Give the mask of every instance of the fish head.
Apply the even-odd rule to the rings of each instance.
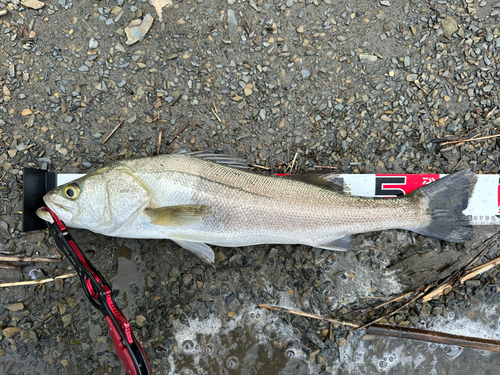
[[[105,167],[80,178],[51,190],[43,198],[47,206],[69,227],[87,229],[94,232],[112,235],[129,221],[140,211],[150,203],[150,196],[139,179],[135,176],[127,172]],[[46,219],[39,215],[42,219]]]
[[[108,199],[108,193],[105,181],[102,174],[90,174],[83,177],[60,186],[50,191],[44,195],[43,199],[46,205],[68,226],[92,230],[102,226],[109,226],[111,219],[109,210],[105,207]]]

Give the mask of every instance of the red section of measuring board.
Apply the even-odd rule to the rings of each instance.
[[[375,177],[375,196],[397,196],[406,194],[421,187],[422,186],[433,182],[440,178],[440,174],[417,174],[413,175],[403,174],[376,174]]]
[[[499,176],[498,187],[497,199],[498,205],[498,212],[500,215],[500,178]]]

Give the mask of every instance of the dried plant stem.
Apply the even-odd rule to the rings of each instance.
[[[288,168],[286,168],[284,173],[287,173],[288,169],[291,174],[295,165],[298,154],[298,152],[296,152],[292,161],[287,167]]]
[[[323,169],[337,169],[337,167],[333,166],[328,166],[317,165],[313,166],[314,168]]]
[[[500,257],[497,257],[497,258],[478,266],[468,271],[466,275],[461,278],[460,281],[462,284],[466,281],[499,265],[500,265]]]
[[[57,258],[39,257],[27,257],[7,256],[0,256],[0,261],[7,262],[51,262],[56,263],[54,262],[58,262],[62,259]]]
[[[271,168],[255,164],[251,164],[253,165],[250,165],[250,167],[261,169],[268,170]]]
[[[22,281],[20,282],[0,283],[0,288],[5,287],[19,286],[34,285],[39,285],[54,281],[57,279],[63,279],[77,276],[76,272],[72,273],[58,276],[54,278],[49,278],[41,280]]]
[[[457,140],[444,142],[443,141],[442,146],[450,144],[457,144],[466,142],[471,141],[475,141],[500,137],[500,134],[494,134],[496,135],[491,135],[487,136],[479,137],[476,136],[468,139]]]
[[[427,342],[431,342],[440,344],[451,345],[493,352],[500,352],[500,341],[496,340],[491,340],[480,338],[455,335],[439,332],[395,326],[391,326],[375,324],[367,328],[366,333],[381,336],[400,338]]]
[[[413,302],[417,300],[422,297],[425,293],[425,290],[419,293],[414,297],[409,300],[401,306],[395,310],[383,315],[380,317],[376,319],[364,324],[356,329],[363,329],[371,325],[380,321],[381,320],[389,317],[396,314],[403,309]]]
[[[327,318],[312,314],[264,304],[259,304],[259,307],[277,311],[289,313],[295,315],[327,321],[352,327],[356,329],[366,328],[366,333],[377,336],[391,337],[443,344],[447,345],[451,345],[493,352],[500,352],[500,341],[496,340],[491,340],[480,338],[455,335],[439,332],[396,326],[370,323],[370,327],[363,326],[359,326],[353,323]]]
[[[366,313],[375,309],[381,308],[382,307],[386,305],[397,301],[404,298],[409,297],[409,296],[414,294],[415,292],[416,291],[412,291],[393,298],[389,300],[383,302],[377,305],[376,306],[361,310],[356,316],[364,315]]]
[[[432,95],[433,92],[437,89],[440,84],[441,86],[441,84],[439,81],[427,95],[426,93],[426,98],[427,98]]]
[[[211,108],[211,110],[216,117],[219,122],[224,125],[222,121],[218,115],[217,112],[215,105],[214,104],[214,108]],[[215,107],[215,111],[214,109]]]
[[[276,306],[273,306],[265,304],[258,304],[259,308],[263,308],[272,310],[277,311],[289,313],[305,317],[317,319],[327,321],[332,323],[339,324],[355,328],[357,328],[360,326],[357,324],[345,321],[339,320],[323,317],[313,314],[297,311],[292,310]]]
[[[170,145],[189,125],[189,122],[187,122],[167,143],[167,145]]]
[[[11,269],[20,271],[21,269],[21,267],[19,266],[3,263],[0,263],[0,269]]]
[[[104,145],[109,139],[116,131],[122,124],[124,121],[124,119],[122,119],[111,132],[105,139],[103,142]]]
[[[160,151],[162,139],[164,129],[161,129],[158,136],[157,149],[157,155],[161,154],[160,153]]]

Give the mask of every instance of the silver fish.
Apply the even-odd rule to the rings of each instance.
[[[472,228],[462,211],[466,208],[477,178],[471,171],[462,171],[438,180],[405,196],[393,199],[357,197],[343,194],[342,189],[327,175],[304,173],[292,178],[268,176],[252,173],[213,161],[232,163],[231,159],[224,156],[205,155],[173,154],[118,161],[47,193],[44,197],[45,204],[69,227],[82,228],[110,236],[130,238],[161,238],[170,239],[208,262],[214,262],[214,253],[208,245],[235,247],[263,244],[302,244],[329,250],[348,250],[350,234],[391,229],[404,229],[452,242],[464,242],[472,237]],[[51,220],[47,212],[40,209],[36,212],[42,219]]]

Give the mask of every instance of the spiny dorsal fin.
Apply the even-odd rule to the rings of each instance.
[[[145,213],[150,219],[152,224],[169,227],[177,227],[195,224],[204,220],[211,211],[211,207],[204,205],[198,205],[193,204],[189,205],[185,205],[169,206],[157,208],[146,208]]]
[[[231,167],[241,169],[249,169],[250,167],[246,160],[237,156],[230,155],[224,154],[216,154],[210,151],[200,151],[198,152],[188,152],[185,154],[189,155],[194,156],[198,158],[225,165]]]
[[[312,172],[308,172],[282,176],[284,178],[292,179],[323,188],[333,191],[340,194],[345,194],[344,187],[344,181],[342,178],[334,176],[318,171],[314,171]]]

